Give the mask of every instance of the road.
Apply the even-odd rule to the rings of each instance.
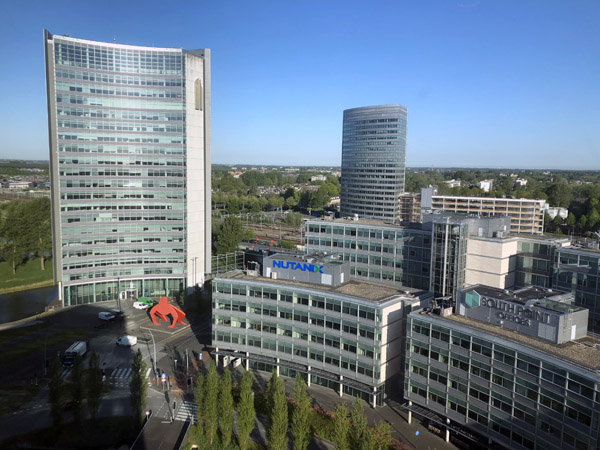
[[[9,414],[2,417],[3,425],[0,430],[0,441],[17,435],[51,426],[48,401],[48,377],[44,375],[44,362],[68,347],[72,341],[68,340],[56,342],[56,336],[73,336],[73,339],[89,339],[91,349],[99,355],[101,367],[104,371],[110,391],[104,398],[98,413],[99,417],[131,415],[129,399],[129,383],[131,379],[131,365],[135,351],[141,350],[146,365],[149,385],[146,409],[163,414],[168,410],[169,402],[176,400],[181,406],[186,380],[187,367],[192,375],[200,368],[198,356],[205,344],[199,344],[198,335],[205,343],[210,343],[210,317],[192,318],[193,325],[169,327],[167,323],[159,321],[160,326],[153,325],[147,311],[133,309],[131,301],[121,301],[121,307],[127,316],[124,320],[107,323],[98,320],[98,312],[116,309],[116,302],[107,302],[62,309],[48,318],[42,327],[19,327],[21,331],[2,342],[2,349],[32,348],[30,352],[19,353],[19,359],[4,364],[2,379],[4,386],[29,384],[35,377],[41,385],[40,391],[26,404]],[[117,338],[126,334],[138,336],[138,344],[132,348],[116,346]],[[154,367],[165,373],[171,384],[168,402],[163,391],[166,387],[154,377]],[[71,369],[64,368],[61,373],[67,382],[70,378]],[[73,419],[71,413],[64,413],[65,422]],[[86,367],[89,361],[89,354],[83,359]],[[155,347],[157,361],[154,365]],[[186,352],[189,358],[186,362]]]

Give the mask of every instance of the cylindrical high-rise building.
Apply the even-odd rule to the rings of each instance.
[[[203,284],[205,273],[210,272],[211,195],[210,156],[210,51],[131,46],[90,41],[54,35],[44,31],[48,104],[54,275],[63,304],[70,305],[116,299],[119,293],[135,296],[175,295],[179,292]]]
[[[348,109],[343,113],[342,167],[340,207],[341,217],[352,217],[356,214],[361,218],[369,218],[394,221],[398,218],[399,194],[404,193],[407,114],[407,109],[400,105],[383,105]]]

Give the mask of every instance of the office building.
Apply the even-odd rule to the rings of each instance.
[[[448,438],[471,442],[469,448],[545,449],[552,450],[577,449],[597,449],[600,443],[600,354],[593,339],[586,336],[587,310],[569,303],[564,294],[540,288],[528,288],[513,292],[481,286],[474,286],[459,292],[457,314],[446,315],[446,310],[413,312],[408,315],[405,385],[406,406],[410,412],[422,418]]]
[[[590,309],[589,328],[596,333],[600,333],[600,253],[598,249],[578,247],[564,247],[556,250],[554,254],[554,264],[553,287],[557,289],[572,291],[575,304]]]
[[[306,222],[306,248],[308,252],[316,252],[332,254],[350,264],[350,275],[358,280],[368,281],[425,290],[429,290],[431,257],[431,231],[422,229],[421,223],[403,227],[375,220],[350,220],[340,219],[329,222],[314,220]]]
[[[511,217],[511,231],[515,233],[543,234],[544,212],[546,206],[545,200],[500,198],[438,195],[436,187],[421,188],[421,212],[437,211],[447,213],[475,214],[480,216],[503,215]]]
[[[350,263],[351,276],[362,280],[431,291],[437,296],[454,296],[457,289],[472,281],[477,275],[486,274],[494,284],[500,287],[513,287],[515,266],[513,261],[509,265],[509,259],[514,256],[505,252],[497,255],[495,251],[509,233],[509,220],[506,216],[484,217],[455,216],[440,214],[424,215],[423,223],[413,223],[400,226],[375,220],[347,220],[343,219],[327,222],[318,220],[308,221],[306,225],[306,247],[308,252],[323,252],[336,255],[340,259]],[[470,242],[478,239],[487,239],[491,244],[477,245]],[[516,240],[512,250],[516,253]]]
[[[210,51],[144,47],[89,41],[44,32],[49,132],[54,274],[64,306],[116,299],[119,292],[127,291],[133,295],[174,295],[197,284],[202,286],[205,272],[210,272],[211,195],[210,158]]]
[[[247,368],[269,372],[276,370],[281,376],[294,377],[299,372],[308,382],[329,387],[342,395],[359,396],[374,406],[382,405],[385,394],[395,393],[402,382],[404,358],[404,325],[407,312],[428,304],[432,295],[422,292],[405,292],[392,287],[350,279],[349,264],[316,255],[295,256],[276,254],[263,259],[262,276],[237,271],[213,279],[213,319],[212,342],[217,358],[225,364],[242,360]]]
[[[340,210],[342,217],[355,217],[397,221],[399,216],[398,196],[404,192],[406,143],[407,109],[400,105],[381,105],[344,110],[343,119],[342,159]]]

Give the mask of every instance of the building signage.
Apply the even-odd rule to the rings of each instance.
[[[305,271],[319,273],[324,273],[323,270],[324,266],[317,265],[290,261],[273,260],[273,268],[279,268]]]
[[[550,315],[546,313],[528,308],[522,305],[483,296],[481,296],[480,304],[491,309],[499,310],[496,315],[500,320],[507,320],[525,326],[530,326],[532,321],[546,323],[550,323]]]

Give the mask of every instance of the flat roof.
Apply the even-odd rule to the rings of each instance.
[[[588,336],[580,339],[557,345],[522,334],[516,331],[510,330],[463,316],[454,314],[446,317],[429,314],[430,316],[451,322],[481,331],[492,336],[497,336],[533,349],[561,360],[563,360],[585,369],[600,373],[600,352],[594,345],[600,345],[600,339]],[[417,316],[426,315],[423,312],[413,313]]]
[[[272,284],[283,287],[298,288],[315,290],[353,297],[377,303],[382,303],[395,297],[415,298],[419,295],[425,293],[425,291],[409,288],[407,287],[400,289],[390,286],[378,284],[352,279],[338,286],[332,286],[292,280],[276,279],[259,276],[251,276],[244,273],[242,271],[236,270],[215,278],[219,279],[241,280],[251,282],[259,282]]]
[[[505,301],[524,304],[529,301],[536,300],[530,307],[540,307],[558,312],[579,311],[586,309],[571,303],[563,302],[559,300],[568,298],[571,294],[563,291],[553,290],[535,286],[527,286],[523,288],[515,290],[505,290],[483,285],[474,285],[463,290],[467,292],[475,291],[481,295],[494,298]]]
[[[596,256],[600,253],[600,249],[585,247],[581,245],[577,246],[578,245],[571,245],[573,246],[561,247],[560,250],[563,251],[567,251],[575,253],[582,255],[587,255],[591,253],[595,256]]]
[[[299,254],[281,253],[275,253],[264,257],[264,259],[274,260],[272,259],[287,261],[291,261],[323,265],[341,265],[345,263],[345,261],[333,258],[322,253]]]
[[[333,220],[327,220],[314,218],[307,221],[307,223],[332,224],[341,224],[348,225],[367,226],[371,225],[373,226],[386,227],[400,229],[408,229],[412,231],[421,231],[429,233],[431,232],[429,231],[422,230],[422,224],[419,222],[407,222],[395,223],[382,220],[372,219],[360,219],[356,220],[349,218],[337,218]]]

